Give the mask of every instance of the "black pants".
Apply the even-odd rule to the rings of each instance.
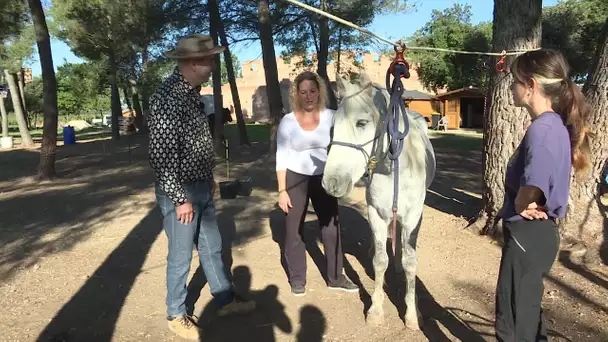
[[[522,220],[504,223],[505,243],[502,250],[502,255],[496,293],[496,336],[498,341],[512,342],[527,341],[547,341],[547,334],[542,312],[541,303],[544,289],[543,278],[550,270],[555,259],[559,246],[559,235],[556,223],[551,220]]]
[[[284,253],[291,285],[306,285],[306,248],[301,236],[301,228],[305,219],[308,203],[310,198],[319,222],[327,266],[327,277],[330,284],[339,284],[342,280],[343,258],[338,219],[338,200],[326,193],[321,184],[322,175],[309,176],[296,173],[288,170],[286,176],[286,187],[292,206],[286,216],[286,233]]]

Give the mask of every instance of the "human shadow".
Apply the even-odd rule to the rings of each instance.
[[[162,217],[158,208],[154,207],[131,231],[64,306],[57,312],[38,337],[37,341],[112,341],[116,324],[123,306],[139,274],[151,247],[162,229]]]
[[[326,320],[322,312],[316,307],[312,305],[306,305],[300,309],[300,329],[296,337],[296,341],[301,342],[322,342],[326,328]]]
[[[290,320],[285,311],[285,307],[278,299],[279,288],[273,284],[260,291],[251,291],[252,274],[248,266],[240,265],[234,268],[233,279],[235,289],[241,296],[256,301],[256,309],[248,314],[230,317],[219,318],[216,314],[217,308],[212,302],[208,303],[202,311],[198,323],[202,330],[201,341],[241,341],[245,340],[271,342],[276,340],[274,330],[275,326],[285,333],[291,333],[293,328]]]
[[[244,211],[248,200],[259,200],[254,197],[243,199],[237,202],[229,202],[221,206],[216,212],[218,227],[222,241],[222,259],[224,263],[224,270],[229,281],[232,282],[233,246],[240,246],[251,240],[256,238],[263,233],[263,227],[262,218],[258,218],[258,221],[250,220],[247,225],[243,225],[237,226],[235,216]],[[193,315],[196,303],[200,297],[201,292],[207,283],[207,280],[200,263],[188,284],[187,288],[186,309],[188,314]],[[261,214],[254,211],[250,215],[259,217]]]

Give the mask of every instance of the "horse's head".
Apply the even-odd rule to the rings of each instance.
[[[374,140],[378,137],[382,124],[382,120],[387,110],[387,97],[371,81],[366,74],[362,74],[358,80],[353,83],[337,77],[337,86],[341,102],[334,116],[334,122],[333,137],[324,172],[322,184],[325,190],[334,197],[343,197],[351,192],[355,184],[364,174],[367,170],[370,162],[370,157],[374,155],[372,150],[375,145]]]

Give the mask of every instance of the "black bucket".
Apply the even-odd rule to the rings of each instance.
[[[239,183],[236,181],[225,181],[219,183],[220,197],[223,199],[232,199],[236,198],[239,191]]]
[[[238,182],[239,187],[238,188],[238,195],[240,196],[244,196],[246,197],[250,195],[252,191],[252,182],[251,177],[244,177],[246,178],[239,179]]]

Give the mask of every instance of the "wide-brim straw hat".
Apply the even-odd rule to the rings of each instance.
[[[196,59],[221,53],[225,51],[225,47],[216,45],[211,37],[207,35],[195,34],[183,38],[178,41],[176,47],[172,50],[166,52],[165,55],[167,58],[180,60],[189,59]]]

